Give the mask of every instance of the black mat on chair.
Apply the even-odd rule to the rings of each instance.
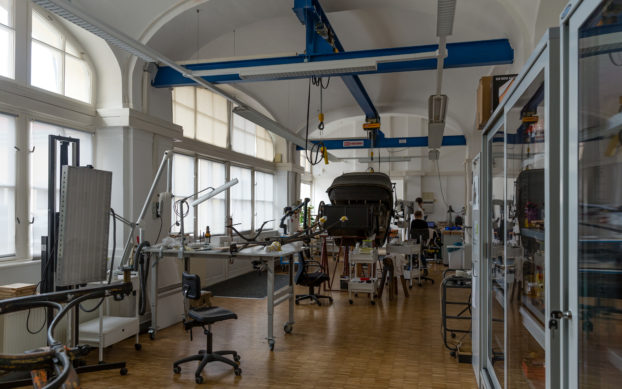
[[[267,272],[252,272],[209,286],[203,289],[212,292],[213,296],[226,297],[251,298],[260,299],[267,297]],[[275,291],[287,285],[288,285],[288,275],[275,274]]]

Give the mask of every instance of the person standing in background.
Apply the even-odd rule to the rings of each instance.
[[[425,212],[423,206],[423,200],[421,197],[417,197],[415,201],[416,202],[415,209],[415,215],[417,211],[421,212],[422,217],[420,218],[425,220]]]

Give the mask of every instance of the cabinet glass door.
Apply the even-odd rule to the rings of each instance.
[[[512,388],[546,388],[545,352],[545,293],[547,292],[545,282],[545,219],[548,215],[545,202],[545,112],[544,100],[545,88],[542,72],[526,89],[506,113],[506,202],[508,210],[506,242],[507,334],[507,387]]]
[[[488,334],[488,368],[494,372],[498,386],[504,387],[505,367],[505,329],[506,279],[506,265],[504,251],[504,237],[506,233],[506,209],[504,201],[504,135],[504,130],[502,126],[488,141],[488,150],[489,160],[487,175],[489,192],[487,196],[489,200],[487,204],[488,208],[487,246],[486,250],[487,254],[488,294],[487,298],[488,304],[487,326],[490,330]]]
[[[570,92],[575,86],[578,94],[570,98],[570,129],[575,137],[575,150],[571,151],[570,172],[571,191],[576,191],[576,201],[570,204],[571,223],[576,219],[576,230],[571,230],[569,244],[572,249],[571,271],[577,287],[570,286],[571,300],[574,328],[571,340],[578,355],[572,362],[578,365],[578,386],[582,388],[619,388],[622,384],[622,0],[609,0],[600,2],[584,2],[581,9],[572,17],[577,19],[574,26],[571,18],[571,70]],[[573,166],[577,166],[575,182],[573,186]],[[576,161],[572,160],[572,153],[576,153]],[[569,373],[574,374],[572,364]]]

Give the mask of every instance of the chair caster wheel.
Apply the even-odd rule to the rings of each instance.
[[[271,339],[269,341],[269,347],[272,352],[274,349],[275,341]]]
[[[329,301],[332,305],[333,301],[333,298],[331,297],[329,297]]]
[[[320,301],[317,301],[317,305],[319,306],[323,306],[322,305]]]
[[[175,366],[173,367],[173,371],[175,374],[179,374],[181,372],[181,368],[179,366]]]
[[[370,305],[375,305],[376,304],[375,301],[372,300],[370,303],[372,304]]]
[[[196,376],[195,378],[195,382],[198,384],[202,384],[203,382],[203,377],[201,376]]]
[[[292,332],[293,328],[292,324],[288,323],[287,322],[284,326],[284,331],[289,334],[290,333]]]
[[[234,371],[235,375],[237,376],[241,376],[242,372],[243,371],[239,368],[235,368]]]
[[[142,345],[138,343],[134,345],[135,349],[135,350],[140,351],[142,349]]]
[[[241,356],[239,354],[235,354],[237,355],[234,355],[233,360],[234,358],[234,361],[239,363],[241,359]]]
[[[299,305],[299,301],[298,300],[294,302],[296,303],[294,304]]]
[[[123,367],[125,368],[121,368],[120,371],[120,375],[123,376],[127,375],[128,371],[127,368]]]
[[[451,333],[451,338],[456,338],[456,334],[455,333]]]
[[[354,296],[357,297],[358,297],[358,293],[355,293]]]
[[[353,304],[353,300],[351,299],[349,300],[349,304],[353,305],[351,304]]]
[[[148,331],[150,340],[154,340],[155,338],[155,330],[153,329],[149,329]]]

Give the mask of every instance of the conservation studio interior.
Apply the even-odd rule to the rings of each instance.
[[[92,0],[0,0],[0,388],[347,388],[460,388],[496,389],[619,388],[622,371],[622,0]]]

